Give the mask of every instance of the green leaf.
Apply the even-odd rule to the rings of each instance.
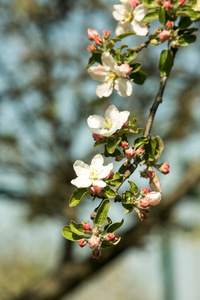
[[[144,18],[142,21],[142,23],[146,24],[153,21],[158,19],[159,17],[159,13],[157,12],[150,12],[152,13],[148,13]]]
[[[134,194],[130,191],[124,191],[126,192],[122,193],[121,200],[122,198],[122,204],[126,209],[130,210],[132,209],[134,205],[133,204],[133,199],[135,199]]]
[[[196,37],[195,35],[185,34],[186,35],[182,35],[179,39],[178,41],[180,46],[187,46],[192,43],[196,41]]]
[[[72,232],[78,235],[82,235],[86,234],[84,232],[83,225],[81,224],[76,223],[72,220],[70,223],[70,228]]]
[[[77,189],[76,189],[74,193],[72,195],[69,201],[69,206],[72,207],[73,207],[79,204],[84,198],[85,197],[90,194],[91,194],[91,191],[87,191],[89,190],[86,188],[79,188]]]
[[[132,193],[133,191],[134,195],[138,195],[137,194],[139,190],[138,187],[134,182],[130,181],[128,181],[130,185],[130,189]]]
[[[118,169],[120,170],[118,170],[120,174],[124,174],[130,167],[131,166],[125,166],[124,164]]]
[[[114,157],[122,155],[121,154],[120,150],[119,149],[115,149],[115,151],[111,154],[108,152],[106,147],[105,145],[104,156],[107,157]]]
[[[131,134],[136,135],[140,134],[143,130],[143,128],[139,128],[136,130],[134,130],[130,128],[123,128],[118,132],[118,136],[121,136],[125,134]]]
[[[114,192],[109,186],[105,186],[107,187],[103,188],[102,192],[103,194],[104,195],[109,198],[115,198],[116,196],[116,192]]]
[[[106,180],[106,183],[112,186],[119,186],[122,182],[123,180],[123,176],[119,174],[121,173],[118,172],[114,174],[113,179],[109,180]]]
[[[188,8],[183,11],[181,11],[177,12],[177,15],[183,17],[188,17],[196,19],[198,16],[198,15],[193,9],[189,8]]]
[[[128,48],[127,52],[123,60],[124,63],[129,64],[137,57],[137,53],[130,48]]]
[[[148,139],[144,137],[140,137],[136,139],[135,138],[134,145],[134,149],[136,150],[145,144],[148,144]]]
[[[151,8],[158,7],[159,6],[156,0],[142,0],[142,3],[147,7]]]
[[[106,46],[106,50],[112,49],[115,45],[115,42],[113,40],[109,40],[108,42],[107,40]]]
[[[159,20],[162,25],[165,25],[168,20],[167,14],[165,9],[162,7],[160,7],[159,16]]]
[[[128,31],[124,33],[117,36],[117,38],[121,39],[120,40],[131,35],[135,35],[136,33],[133,31]]]
[[[170,72],[173,65],[173,52],[170,50],[163,50],[160,56],[159,65],[160,73],[161,77],[163,76],[167,76]]]
[[[95,219],[94,221],[95,225],[100,227],[104,225],[107,219],[108,210],[109,210],[111,203],[111,201],[107,199],[105,199],[101,204],[98,209],[96,214]]]
[[[155,156],[155,161],[157,161],[161,155],[162,152],[164,148],[164,144],[160,136],[157,136],[153,139],[156,141]]]
[[[141,67],[141,64],[139,63],[134,63],[136,64],[131,64],[130,66],[132,69],[131,73],[134,73],[139,71]]]
[[[193,23],[189,17],[181,17],[180,21],[179,22],[178,27],[182,29],[186,29],[188,27]]]
[[[93,53],[88,62],[88,64],[85,69],[86,69],[86,70],[96,62],[100,63],[101,64],[102,64],[101,59],[101,57],[102,53],[100,52],[96,52],[94,53]]]
[[[148,74],[142,71],[139,71],[135,73],[131,73],[130,78],[133,79],[134,83],[141,85],[142,85],[148,76]]]
[[[147,143],[144,147],[145,152],[144,157],[144,159],[149,161],[153,161],[155,160],[155,156],[156,142],[153,138],[151,138],[148,143],[148,145]]]
[[[63,236],[67,239],[73,241],[77,241],[83,238],[83,236],[82,235],[78,235],[71,231],[70,226],[68,225],[64,227],[62,233]]]
[[[108,241],[104,240],[101,245],[102,248],[106,248],[111,247],[118,244],[120,242],[121,238],[118,238],[117,241],[113,242]]]
[[[124,221],[124,220],[123,218],[121,222],[116,222],[111,224],[107,227],[107,231],[108,233],[112,233],[118,229],[123,225]]]
[[[121,141],[121,137],[120,137],[116,139],[110,138],[108,140],[106,146],[106,148],[109,154],[113,154],[117,146]]]
[[[114,58],[116,62],[121,63],[122,61],[122,55],[120,49],[116,49],[118,50],[115,50]]]

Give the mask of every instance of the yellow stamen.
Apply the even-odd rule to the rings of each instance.
[[[111,121],[107,116],[104,120],[106,121],[101,123],[105,126],[105,129],[110,130],[112,127]]]

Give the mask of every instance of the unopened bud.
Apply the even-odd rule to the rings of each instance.
[[[123,123],[123,127],[125,127],[129,124],[129,120],[127,120],[127,121]]]
[[[109,180],[113,179],[114,174],[115,173],[111,170],[107,177],[104,179]]]
[[[157,46],[158,45],[158,41],[156,39],[152,39],[150,42],[151,46]]]
[[[91,186],[91,190],[94,195],[100,195],[102,190],[102,187],[100,187],[96,185],[92,187]]]
[[[141,190],[142,193],[147,194],[151,191],[150,190],[149,188],[145,188]]]
[[[169,20],[166,24],[166,26],[169,30],[170,29],[174,27],[174,22],[170,21]]]
[[[121,144],[123,148],[127,148],[129,144],[125,141],[124,141],[122,142],[121,143]]]
[[[101,246],[100,241],[100,240],[97,236],[93,235],[92,235],[88,241],[89,245],[90,248],[93,249],[97,249]]]
[[[139,203],[142,208],[144,208],[148,207],[148,203],[149,204],[146,198],[144,198],[139,202],[141,203]]]
[[[182,6],[185,2],[185,0],[179,0],[179,2]]]
[[[164,31],[160,32],[159,37],[161,42],[165,42],[165,41],[169,40],[170,36],[170,32],[166,30],[162,30]]]
[[[107,236],[108,240],[112,242],[113,241],[115,240],[115,235],[113,233],[109,233]]]
[[[125,72],[126,75],[130,74],[132,70],[132,68],[127,64],[123,64],[120,66],[120,70],[124,72]]]
[[[126,148],[125,153],[128,159],[130,159],[134,157],[136,153],[136,151],[132,148],[131,147],[127,149]]]
[[[171,44],[172,48],[176,48],[176,50],[179,46],[179,45],[178,41],[172,41]]]
[[[171,7],[172,5],[170,1],[165,1],[163,4],[163,8],[166,9],[172,8]]]
[[[145,152],[145,150],[141,148],[139,148],[138,150],[137,148],[136,154],[140,156],[144,154]]]
[[[78,243],[81,248],[85,246],[87,243],[87,241],[83,239],[81,239],[81,241],[80,239]]]
[[[95,141],[101,141],[103,139],[103,135],[101,134],[97,134],[93,133],[92,136]]]
[[[147,218],[147,214],[145,213],[141,213],[139,216],[141,220],[143,220]]]
[[[153,192],[149,193],[146,197],[146,199],[149,205],[154,206],[158,205],[160,203],[161,199],[161,193],[159,192]]]
[[[134,8],[139,4],[139,1],[137,0],[128,0],[132,5]]]
[[[103,37],[106,39],[108,39],[110,35],[111,32],[107,30],[104,30],[103,33]]]
[[[93,40],[100,35],[98,33],[96,30],[89,29],[87,30],[88,38],[89,40]]]
[[[124,166],[130,166],[131,164],[130,160],[128,159],[124,162]]]
[[[150,179],[149,185],[150,187],[153,191],[162,193],[162,189],[160,180],[156,175],[155,177]]]
[[[168,163],[164,163],[160,166],[159,171],[164,174],[168,174],[170,171],[170,165]]]
[[[96,37],[94,41],[94,43],[98,46],[102,46],[102,39],[99,35],[99,37]]]
[[[86,231],[91,231],[92,228],[90,224],[88,223],[84,224],[83,225],[83,229]]]
[[[93,250],[92,252],[92,256],[94,259],[98,259],[100,257],[101,253],[99,250]]]
[[[97,48],[92,44],[90,44],[87,49],[89,52],[92,52],[96,51]]]
[[[155,177],[155,172],[152,170],[147,170],[147,178],[150,178],[151,179]]]

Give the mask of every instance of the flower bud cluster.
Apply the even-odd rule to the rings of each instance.
[[[95,52],[98,48],[98,47],[102,48],[104,43],[110,36],[110,31],[106,30],[103,31],[103,35],[101,37],[99,34],[96,30],[90,29],[89,28],[87,32],[88,36],[88,39],[94,43],[95,44],[90,44],[87,49],[90,52]]]

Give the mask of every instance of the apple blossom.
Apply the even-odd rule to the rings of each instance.
[[[159,33],[159,37],[161,42],[165,42],[165,41],[169,40],[170,36],[170,31],[164,30],[163,31]]]
[[[97,115],[91,115],[87,120],[88,126],[92,128],[93,129],[89,129],[89,131],[96,135],[109,137],[110,136],[117,131],[117,130],[122,128],[124,123],[128,118],[130,114],[130,112],[126,111],[119,112],[119,110],[113,105],[112,105],[108,107],[108,108],[105,112],[105,119],[101,116]]]
[[[78,160],[74,163],[73,167],[78,177],[72,180],[71,183],[79,188],[88,187],[92,185],[94,186],[96,185],[100,187],[105,187],[106,183],[102,180],[101,179],[105,178],[110,172],[113,168],[113,163],[108,164],[107,166],[103,166],[104,160],[102,155],[98,154],[92,159],[90,166],[86,164],[82,161]]]
[[[128,159],[134,158],[134,157],[136,153],[136,151],[131,147],[129,147],[129,148],[125,150],[125,154]]]
[[[88,68],[88,72],[92,79],[100,81],[100,83],[97,88],[96,92],[97,96],[101,98],[104,97],[109,97],[114,89],[116,90],[119,95],[123,97],[127,97],[131,95],[132,93],[132,86],[130,81],[127,77],[126,79],[127,74],[124,70],[124,66],[120,67],[111,55],[107,51],[102,54],[101,58],[102,62],[103,65],[99,65],[95,67]]]
[[[149,205],[154,206],[158,205],[160,203],[161,199],[161,193],[159,192],[152,192],[148,194],[145,198],[147,201]]]
[[[97,249],[101,246],[100,242],[100,238],[94,235],[92,235],[88,241],[89,245],[90,248],[93,249]]]
[[[122,4],[120,5],[114,5],[114,9],[113,16],[119,22],[116,29],[116,35],[119,35],[130,30],[131,26],[136,33],[138,35],[143,36],[147,35],[148,31],[148,26],[142,23],[143,18],[144,18],[148,11],[148,8],[141,4],[138,5],[139,1],[120,0]]]
[[[198,11],[200,11],[200,0],[197,0],[196,4],[194,5],[193,10]]]
[[[170,1],[165,1],[163,4],[163,8],[166,9],[172,8],[171,7],[172,5]]]

